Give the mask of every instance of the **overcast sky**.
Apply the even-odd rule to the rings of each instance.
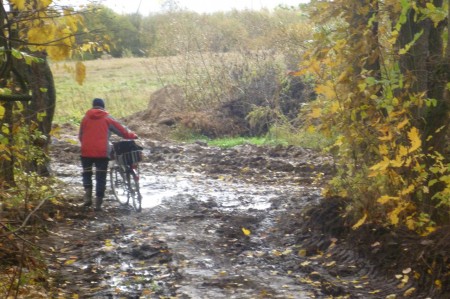
[[[207,13],[219,11],[228,11],[234,9],[251,9],[258,10],[262,8],[272,9],[276,7],[280,4],[291,6],[296,6],[301,3],[306,3],[310,0],[208,0],[176,0],[181,8],[184,8],[201,13]],[[138,11],[143,15],[147,15],[150,13],[158,12],[164,0],[97,0],[94,2],[98,2],[112,9],[118,13],[134,13]],[[87,1],[76,1],[77,5],[82,2],[88,2]],[[74,5],[74,1],[70,1],[71,5]]]

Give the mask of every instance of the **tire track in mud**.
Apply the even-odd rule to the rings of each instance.
[[[258,297],[285,298],[313,298],[313,294],[305,285],[297,284],[298,277],[286,273],[273,264],[266,262],[262,257],[271,255],[273,249],[264,245],[260,238],[264,231],[259,231],[266,211],[223,211],[214,201],[200,202],[191,196],[187,201],[185,196],[179,196],[155,208],[151,212],[158,228],[157,236],[165,241],[173,253],[173,262],[182,278],[178,283],[177,295],[183,298],[254,298]],[[247,236],[243,233],[242,228],[246,228],[251,233]]]
[[[59,208],[68,217],[55,226],[45,243],[49,252],[46,258],[54,263],[50,269],[51,283],[61,294],[86,298],[286,298],[328,298],[333,295],[348,298],[376,298],[391,292],[394,284],[383,279],[365,263],[349,248],[340,247],[338,240],[330,241],[320,234],[315,238],[300,230],[300,222],[306,206],[316,204],[320,199],[316,176],[326,177],[330,170],[331,161],[311,151],[293,147],[264,148],[247,145],[237,148],[225,150],[197,145],[153,144],[142,166],[143,192],[153,199],[157,198],[158,204],[137,215],[113,202],[106,202],[104,212],[98,213],[83,210],[76,205],[82,201],[80,193],[81,186],[77,185],[78,161],[67,155],[59,156],[54,165],[57,175],[68,183],[67,193],[73,202]],[[78,147],[64,145],[64,150],[75,157]],[[267,203],[261,206],[261,197]]]

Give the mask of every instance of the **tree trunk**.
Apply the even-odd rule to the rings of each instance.
[[[7,150],[0,150],[0,188],[6,188],[14,185],[14,174],[13,170],[14,162],[14,156]],[[2,105],[4,109],[4,114],[2,119],[0,119],[0,130],[2,139],[0,143],[8,147],[12,142],[11,133],[12,135],[12,124],[13,120],[12,109],[13,107],[12,102],[3,102]],[[6,57],[5,61],[1,61],[0,68],[0,87],[5,87],[7,84],[7,78],[11,68],[11,65],[8,60],[11,56],[6,50]],[[0,46],[4,48],[5,50],[10,49],[8,39],[5,35],[5,31],[0,29]],[[0,9],[0,24],[7,24],[7,14],[2,1],[0,1],[1,4]]]
[[[429,107],[425,105],[417,110],[412,121],[415,126],[420,129],[422,136],[422,149],[425,154],[432,154],[437,151],[445,156],[448,146],[447,129],[450,103],[449,94],[445,87],[450,80],[450,66],[449,47],[444,53],[443,33],[448,22],[443,21],[438,24],[433,24],[432,20],[428,19],[417,21],[420,17],[411,9],[406,22],[402,27],[399,37],[399,46],[403,48],[414,40],[414,35],[423,32],[419,39],[414,43],[406,54],[400,57],[400,64],[402,72],[411,84],[411,93],[436,101],[436,106]],[[430,214],[434,220],[441,221],[448,216],[448,208],[436,209],[432,196],[444,188],[444,184],[437,183],[430,188],[429,199],[416,200],[417,204],[422,206],[420,210]],[[443,0],[434,0],[433,4],[437,7],[443,8]],[[435,163],[435,159],[430,158],[425,161],[430,166]],[[418,1],[417,5],[423,4]]]
[[[15,66],[17,71],[24,80],[28,88],[32,93],[32,100],[27,104],[25,113],[29,124],[33,123],[37,124],[37,129],[44,137],[33,140],[33,146],[39,147],[46,156],[44,163],[39,163],[31,160],[27,167],[29,171],[36,171],[38,174],[48,176],[50,173],[48,154],[49,146],[51,139],[50,135],[55,108],[56,100],[56,95],[53,77],[49,66],[47,62],[45,53],[33,53],[33,55],[43,59],[43,62],[28,65],[21,61]]]
[[[7,188],[11,187],[15,185],[14,174],[14,156],[10,153],[6,151],[0,151],[0,188]],[[12,112],[12,102],[7,102],[2,106],[5,108],[5,112],[3,118],[0,123],[1,134],[5,139],[1,141],[1,144],[12,144],[12,134],[11,136],[13,119]]]
[[[429,37],[429,54],[427,66],[428,76],[427,94],[428,98],[437,100],[437,106],[431,108],[425,116],[425,136],[434,136],[426,144],[426,150],[431,149],[442,153],[446,150],[448,143],[446,136],[447,130],[443,129],[437,130],[449,124],[448,120],[450,103],[449,94],[446,90],[447,83],[450,82],[450,59],[448,45],[447,48],[447,53],[444,53],[444,45],[442,37],[443,33],[446,28],[445,22],[442,22],[436,26],[431,26]],[[435,0],[433,4],[437,7],[443,7],[443,0]]]

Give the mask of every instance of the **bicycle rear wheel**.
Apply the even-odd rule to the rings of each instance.
[[[127,176],[125,172],[117,165],[113,165],[115,166],[111,167],[110,174],[110,182],[112,191],[115,198],[121,205],[128,205],[129,203],[129,194],[128,189]]]
[[[138,212],[142,211],[141,210],[141,205],[142,197],[140,193],[139,184],[139,177],[133,170],[133,173],[128,177],[129,181],[129,193],[132,200],[132,204],[134,209]]]

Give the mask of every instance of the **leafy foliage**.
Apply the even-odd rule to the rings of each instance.
[[[432,1],[385,1],[369,0],[361,1],[340,0],[317,2],[314,16],[319,22],[315,35],[315,42],[297,75],[309,74],[317,79],[316,91],[319,100],[308,107],[311,125],[328,135],[337,134],[337,141],[329,149],[335,153],[339,173],[326,193],[352,197],[353,201],[347,211],[355,217],[355,228],[367,221],[384,221],[388,224],[401,225],[425,234],[433,231],[436,224],[448,223],[450,207],[446,198],[449,188],[448,181],[450,165],[445,153],[448,145],[447,130],[449,92],[444,89],[449,80],[449,57],[444,50],[448,43],[443,24],[448,18],[448,11],[441,0],[439,5]],[[437,68],[442,73],[439,80],[436,76]],[[438,66],[443,63],[447,66],[446,71]],[[429,49],[429,55],[421,54]],[[426,65],[427,60],[432,62]]]
[[[5,4],[9,4],[9,10],[2,4],[0,12],[0,19],[2,26],[0,44],[0,190],[1,197],[0,210],[0,253],[3,264],[7,266],[7,276],[0,275],[0,290],[3,297],[38,297],[43,294],[23,288],[23,284],[39,284],[45,280],[45,267],[36,256],[32,242],[24,242],[23,234],[31,232],[35,227],[37,211],[49,200],[55,200],[52,181],[45,177],[48,173],[48,158],[47,153],[55,104],[55,91],[52,74],[47,63],[47,58],[53,61],[60,61],[71,57],[74,52],[89,49],[77,43],[75,36],[82,25],[82,17],[69,7],[60,7],[53,5],[51,0],[30,1],[18,0],[10,0]],[[77,80],[81,84],[85,78],[83,64],[77,64]]]

